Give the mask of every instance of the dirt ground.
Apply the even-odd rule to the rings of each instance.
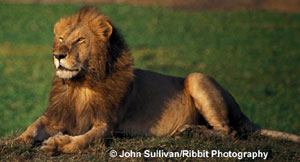
[[[31,2],[40,3],[79,3],[128,3],[138,5],[157,5],[176,9],[195,10],[218,10],[227,11],[250,10],[263,9],[282,12],[295,13],[300,13],[300,0],[3,0],[6,2],[16,2],[33,3]]]

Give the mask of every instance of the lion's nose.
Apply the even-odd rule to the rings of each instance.
[[[59,60],[64,58],[68,55],[66,54],[53,54],[53,56]]]

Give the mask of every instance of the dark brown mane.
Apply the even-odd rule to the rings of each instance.
[[[44,114],[53,121],[57,121],[65,130],[63,130],[72,134],[80,134],[91,128],[92,122],[96,120],[105,121],[113,121],[112,125],[117,122],[116,115],[117,110],[128,90],[129,86],[133,80],[134,76],[133,71],[133,63],[132,58],[122,37],[118,32],[117,29],[112,26],[108,19],[95,8],[88,7],[84,7],[75,15],[70,17],[62,18],[56,25],[57,30],[66,30],[70,28],[75,28],[82,23],[88,24],[90,31],[96,36],[96,40],[94,42],[92,51],[87,62],[88,68],[83,76],[78,78],[67,80],[66,79],[64,84],[61,78],[55,77],[53,81],[48,107]],[[108,24],[112,27],[112,32],[107,40],[107,36],[106,38]]]

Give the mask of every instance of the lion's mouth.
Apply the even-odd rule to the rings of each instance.
[[[64,67],[60,65],[58,68],[58,70],[62,70],[71,71],[80,71],[77,69],[69,69]]]

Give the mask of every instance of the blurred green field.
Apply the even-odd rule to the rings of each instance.
[[[212,76],[234,96],[247,116],[253,121],[265,128],[289,132],[300,135],[300,76],[300,14],[287,14],[262,11],[242,12],[203,12],[177,11],[155,7],[146,7],[121,4],[97,5],[112,21],[120,30],[132,51],[136,67],[177,76],[185,76],[192,72],[200,72]],[[51,81],[54,74],[51,56],[51,49],[53,25],[61,16],[76,12],[82,5],[78,4],[67,5],[61,4],[10,4],[0,3],[0,130],[0,136],[10,135],[13,131],[25,128],[44,112],[47,105]]]

